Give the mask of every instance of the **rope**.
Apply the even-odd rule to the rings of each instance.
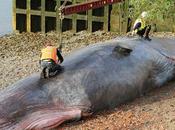
[[[55,8],[56,11],[58,9],[60,18],[60,37],[59,44],[60,44],[59,47],[60,52],[62,49],[62,26],[64,17],[64,13],[63,15],[62,11],[65,7],[68,1],[69,0],[64,0],[63,4],[58,8],[57,6]]]

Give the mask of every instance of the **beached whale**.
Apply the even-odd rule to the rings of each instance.
[[[75,52],[66,57],[62,65],[64,67],[64,71],[54,77],[45,79],[40,78],[40,74],[34,74],[15,83],[0,92],[0,130],[48,130],[57,127],[62,123],[69,120],[77,120],[84,116],[90,115],[93,113],[101,110],[114,108],[118,105],[134,99],[156,87],[162,86],[167,82],[171,80],[175,77],[175,39],[165,39],[153,38],[151,42],[136,38],[123,38],[121,39],[116,39],[102,43],[95,44]]]

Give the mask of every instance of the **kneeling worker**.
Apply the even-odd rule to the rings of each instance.
[[[41,50],[41,55],[40,64],[43,69],[42,73],[42,77],[46,78],[52,76],[56,75],[56,74],[62,70],[62,67],[60,65],[63,61],[64,60],[59,49],[51,44],[51,43],[47,41],[46,43],[46,47],[45,48]]]
[[[152,40],[149,38],[149,33],[151,29],[151,25],[146,25],[146,21],[145,21],[148,16],[148,13],[146,12],[142,12],[141,17],[142,18],[139,18],[135,21],[133,29],[133,33],[135,33],[139,35],[141,37],[145,36],[144,37],[144,39],[150,41]]]

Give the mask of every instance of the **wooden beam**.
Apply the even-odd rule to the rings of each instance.
[[[31,32],[31,16],[30,11],[31,7],[30,4],[31,0],[27,0],[27,15],[26,13],[27,19],[27,32]]]
[[[37,10],[30,10],[30,14],[33,15],[42,16],[41,11]]]
[[[78,14],[74,13],[72,19],[72,30],[74,33],[77,32],[77,25],[78,27],[77,22],[77,15]],[[73,0],[73,4],[76,4],[76,0]]]
[[[83,15],[77,14],[77,20],[86,20],[87,22],[87,15]],[[68,16],[69,16],[69,15],[68,14]]]
[[[16,0],[13,0],[13,4],[12,2],[13,6],[12,4],[13,8],[12,21],[12,25],[13,31],[16,31]]]
[[[91,32],[92,32],[92,10],[89,10],[88,13],[88,19],[87,17],[88,21],[88,31]]]
[[[91,21],[100,22],[104,22],[104,17],[94,16],[92,16],[91,19]]]
[[[41,32],[45,33],[45,0],[41,0]]]
[[[56,12],[51,12],[45,11],[45,16],[52,17],[56,17]]]
[[[27,14],[27,10],[25,9],[16,9],[16,14],[25,14],[26,15]]]
[[[61,4],[61,0],[57,0],[56,3],[57,6],[56,11],[56,32],[61,32],[62,31],[61,27],[62,29],[61,24],[59,12],[59,8]]]
[[[108,22],[110,22],[109,19],[109,5],[108,5],[104,7],[104,20],[103,29],[104,31],[108,31],[109,30],[108,27]]]

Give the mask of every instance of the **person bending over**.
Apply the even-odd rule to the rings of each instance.
[[[47,41],[45,46],[46,47],[42,49],[41,52],[40,64],[42,68],[42,72],[41,77],[46,78],[47,78],[51,77],[55,75],[63,69],[61,65],[60,65],[63,61],[64,60],[62,55],[61,54],[60,50],[56,47],[52,45],[52,43]]]
[[[140,37],[144,37],[145,40],[151,41],[150,37],[149,39],[149,34],[151,29],[151,25],[146,25],[146,18],[148,17],[148,13],[146,12],[142,12],[141,17],[137,19],[136,20],[133,27],[133,32],[134,34],[138,34]]]

